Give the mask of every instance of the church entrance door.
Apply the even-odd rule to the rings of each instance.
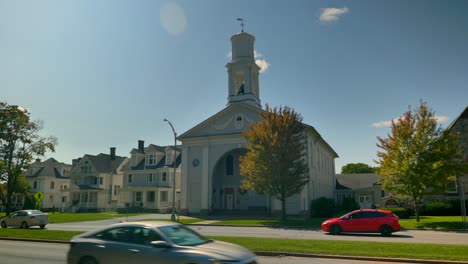
[[[234,207],[234,189],[232,188],[225,188],[224,191],[225,209],[230,210],[232,210]]]

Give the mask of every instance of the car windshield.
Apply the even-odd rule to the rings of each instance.
[[[210,242],[210,241],[194,231],[193,230],[182,225],[174,225],[161,227],[158,229],[163,233],[175,244],[183,246],[193,246],[202,244]]]

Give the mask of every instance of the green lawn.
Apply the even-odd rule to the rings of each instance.
[[[419,224],[414,217],[407,219],[400,219],[399,221],[402,228],[411,229],[438,229],[442,230],[447,229],[463,229],[463,225],[461,216],[421,216]],[[251,219],[229,220],[224,220],[213,223],[213,225],[244,225],[267,226],[301,226],[313,228],[320,228],[320,224],[327,218],[313,218],[308,220],[298,219],[292,219],[284,221],[277,219]]]
[[[213,223],[213,225],[244,225],[267,226],[289,226],[296,227],[301,226],[319,228],[321,223],[326,219],[324,218],[313,218],[308,220],[300,219],[291,219],[287,220],[273,219],[251,219],[229,220],[224,220]]]
[[[205,219],[197,218],[180,218],[178,222],[184,224],[190,224],[199,222],[204,221],[205,221]],[[165,218],[163,219],[160,218],[156,219],[149,219],[139,220],[142,221],[171,221],[170,218]]]
[[[464,245],[417,244],[406,243],[373,242],[351,241],[301,240],[293,239],[277,239],[261,238],[239,237],[210,237],[212,238],[241,245],[255,251],[270,251],[295,252],[315,254],[342,255],[380,257],[388,257],[418,259],[445,260],[468,260],[468,246]]]
[[[74,222],[93,221],[100,220],[104,220],[118,218],[123,218],[127,216],[132,216],[141,215],[141,213],[136,213],[122,214],[115,212],[92,213],[61,213],[58,212],[54,213],[48,213],[50,221],[50,223],[57,223]],[[5,216],[5,213],[1,213],[0,216],[1,217]]]
[[[400,224],[403,228],[420,229],[438,229],[442,230],[447,229],[463,229],[462,216],[420,216],[420,222],[416,222],[415,216],[408,219],[399,219]]]
[[[210,238],[238,244],[246,247],[254,251],[294,252],[316,254],[343,255],[381,257],[410,258],[414,259],[449,260],[468,261],[468,246],[462,245],[417,244],[409,243],[366,242],[356,241],[345,241],[309,240],[287,239],[261,238],[241,237],[210,237]],[[83,232],[67,231],[62,231],[32,228],[30,229],[23,229],[9,228],[7,229],[0,229],[0,237],[32,238],[37,239],[45,239],[66,241]]]

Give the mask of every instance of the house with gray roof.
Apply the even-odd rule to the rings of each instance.
[[[91,155],[87,154],[80,158],[73,160],[73,166],[70,175],[70,193],[72,205],[69,209],[73,212],[82,211],[92,211],[90,212],[115,210],[118,206],[120,195],[119,189],[122,187],[123,177],[122,167],[130,160],[126,157],[122,157],[115,154],[116,148],[111,146],[109,154],[105,154]]]
[[[372,173],[365,173],[361,174],[336,174],[336,200],[337,204],[342,204],[345,198],[353,198],[359,206],[361,208],[384,207],[392,207],[394,201],[389,194],[382,189],[382,185],[379,182],[380,175]]]
[[[160,146],[152,144],[145,147],[143,140],[138,140],[138,148],[130,150],[131,157],[129,162],[122,169],[124,175],[121,195],[120,206],[144,211],[159,212],[167,212],[171,210],[173,204],[174,166],[176,174],[176,209],[179,205],[181,175],[181,150],[172,146]]]
[[[50,210],[59,209],[61,210],[69,205],[69,186],[70,182],[69,173],[72,169],[72,165],[60,162],[52,158],[42,161],[38,159],[30,165],[25,173],[26,179],[31,186],[32,193],[42,192],[44,195],[41,208],[45,210]]]

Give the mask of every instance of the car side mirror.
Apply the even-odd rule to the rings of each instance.
[[[154,241],[150,242],[151,245],[156,248],[170,248],[173,246],[168,243],[169,242],[163,241]]]

